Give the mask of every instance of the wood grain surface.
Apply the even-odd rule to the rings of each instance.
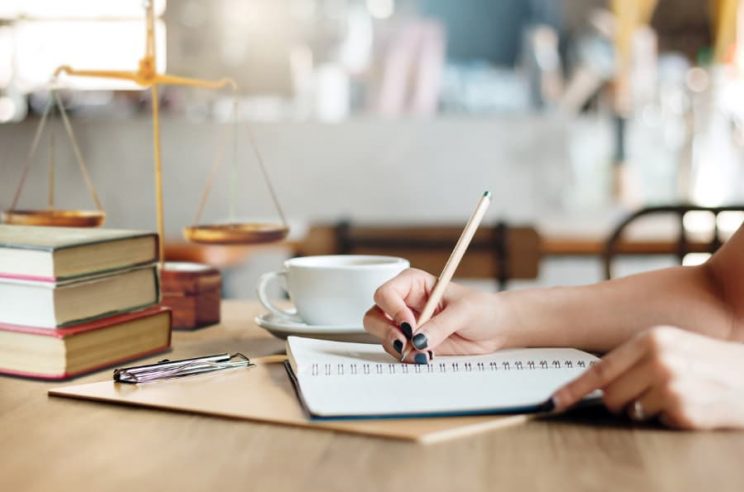
[[[594,409],[555,419],[532,422],[453,441],[425,446],[413,443],[256,423],[47,397],[48,388],[69,383],[49,383],[0,377],[0,491],[130,490],[159,491],[248,490],[318,490],[329,491],[404,490],[449,491],[522,490],[554,492],[592,490],[716,491],[743,490],[744,474],[740,459],[744,452],[744,432],[675,432],[652,426],[635,426]],[[172,359],[234,350],[250,355],[272,354],[284,345],[255,326],[252,320],[260,308],[251,302],[224,302],[223,324],[193,332],[175,332]],[[75,381],[103,381],[111,376],[108,370]]]

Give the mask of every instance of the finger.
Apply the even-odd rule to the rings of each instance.
[[[558,390],[553,395],[553,401],[557,410],[563,410],[573,405],[594,390],[603,388],[608,385],[624,372],[634,365],[646,353],[643,338],[635,337],[619,347],[594,364],[580,376]]]
[[[411,345],[418,350],[434,350],[454,333],[462,328],[466,322],[467,313],[455,308],[449,307],[441,311],[418,329],[414,330],[414,334],[411,339]]]
[[[713,407],[700,405],[700,395],[704,395],[710,391],[709,381],[700,381],[699,386],[686,384],[680,385],[679,381],[675,384],[668,381],[654,387],[651,391],[644,395],[640,401],[646,413],[651,416],[658,416],[660,422],[666,426],[681,429],[709,429],[716,426],[714,422],[716,419],[715,412],[721,407],[717,405]]]
[[[432,360],[434,355],[432,351],[425,351],[411,350],[406,356],[402,362],[410,364],[420,365],[429,364]]]
[[[628,411],[631,419],[639,421],[645,421],[660,416],[665,407],[665,400],[661,386],[656,385],[649,388],[638,397],[628,404]],[[636,410],[641,412],[641,414],[634,414],[633,408],[637,404]]]
[[[400,331],[384,313],[376,306],[367,311],[364,317],[364,327],[367,332],[380,339],[385,350],[396,359],[400,358],[406,339]]]
[[[394,321],[397,326],[407,322],[411,327],[415,326],[415,316],[413,310],[421,310],[435,281],[434,277],[420,270],[408,269],[378,288],[374,295],[374,303]]]
[[[645,357],[617,378],[603,389],[603,400],[607,408],[614,413],[620,413],[635,401],[639,399],[648,391],[668,378],[668,372],[665,367],[652,357]]]
[[[386,339],[390,330],[399,331],[393,323],[391,319],[386,316],[378,306],[372,306],[365,314],[363,318],[363,326],[365,330],[372,335],[382,340]]]

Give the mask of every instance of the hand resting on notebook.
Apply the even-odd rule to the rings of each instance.
[[[633,419],[644,420],[657,417],[668,426],[684,428],[744,427],[744,337],[744,234],[743,227],[709,260],[701,266],[669,268],[586,286],[522,290],[496,294],[478,291],[451,283],[431,320],[419,327],[414,324],[435,283],[435,277],[419,270],[408,269],[379,288],[375,295],[375,305],[367,313],[364,320],[365,329],[380,338],[386,351],[397,359],[407,339],[416,348],[405,361],[423,363],[438,355],[489,353],[500,348],[540,346],[571,347],[608,353],[601,362],[555,394],[554,401],[559,409],[567,408],[595,389],[603,389],[606,407],[615,412],[628,412]]]

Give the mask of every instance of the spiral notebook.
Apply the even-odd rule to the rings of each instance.
[[[427,365],[402,364],[394,360],[378,345],[318,340],[291,336],[287,339],[288,371],[306,411],[315,419],[406,417],[531,413],[551,410],[550,397],[555,390],[576,377],[598,360],[597,356],[572,348],[532,348],[503,350],[489,355],[437,357]]]

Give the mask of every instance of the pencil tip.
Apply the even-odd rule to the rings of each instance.
[[[484,197],[491,198],[492,195],[490,191],[485,191],[483,195]]]

